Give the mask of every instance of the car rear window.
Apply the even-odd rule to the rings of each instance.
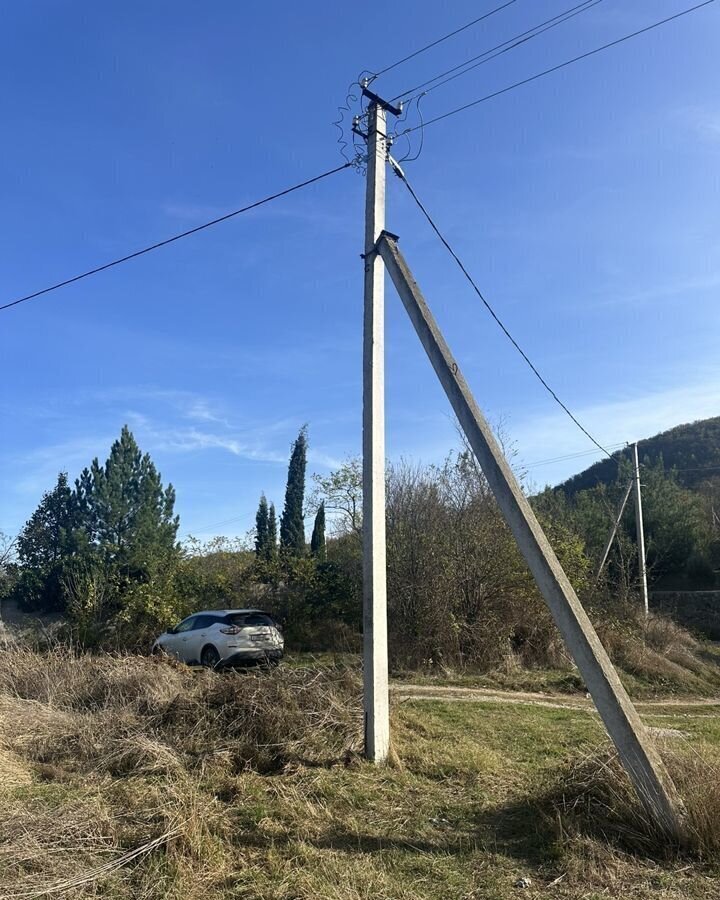
[[[226,617],[226,623],[239,627],[248,626],[272,626],[275,624],[272,618],[266,614],[262,613],[239,613],[235,614],[231,614]]]
[[[193,626],[193,630],[210,628],[215,624],[222,621],[222,617],[214,615],[201,615],[197,616],[197,620]]]

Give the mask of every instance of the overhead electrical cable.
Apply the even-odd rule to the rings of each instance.
[[[512,5],[517,0],[506,0],[508,1],[500,5],[451,32],[446,34],[413,52],[380,70],[372,74],[371,81],[438,45],[497,13]]]
[[[522,465],[522,468],[533,468],[559,462],[567,461],[597,453],[597,449],[589,449],[591,450],[580,451],[551,458],[536,461]],[[614,444],[606,444],[607,448],[615,451],[626,446],[625,442]]]
[[[250,517],[250,515],[246,516],[236,516],[206,525],[198,529],[192,529],[182,532],[182,534],[187,535],[206,534],[211,532],[215,529],[220,527],[242,521],[247,521]]]
[[[512,37],[431,78],[404,91],[392,98],[391,103],[402,99],[404,103],[408,103],[417,96],[416,92],[420,92],[424,95],[447,83],[512,50],[540,35],[591,9],[604,0],[586,0],[551,18],[544,21],[523,32]]]
[[[613,457],[609,450],[599,443],[577,418],[551,387],[507,328],[482,293],[466,267],[442,233],[408,181],[401,169],[395,164],[394,169],[405,185],[416,204],[423,214],[437,236],[450,254],[473,289],[490,314],[506,336],[525,361],[542,385],[555,401],[581,431],[589,438],[591,442],[607,456],[612,459]]]
[[[700,3],[679,12],[600,46],[507,86],[426,121],[419,125],[406,129],[393,136],[398,137],[429,126],[509,92],[592,56],[678,19],[709,5],[717,0],[705,0]]]
[[[294,185],[245,206],[158,242],[67,279],[4,304],[0,306],[0,311],[5,310],[49,293],[126,262],[221,223],[301,189],[350,167],[352,163],[348,162],[300,183]]]

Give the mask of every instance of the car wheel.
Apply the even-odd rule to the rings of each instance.
[[[220,656],[216,648],[212,645],[208,645],[203,648],[201,655],[201,665],[207,668],[216,668],[220,660]]]

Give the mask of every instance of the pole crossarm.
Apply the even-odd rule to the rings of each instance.
[[[415,329],[508,524],[587,686],[600,715],[641,800],[658,824],[672,835],[679,836],[682,830],[684,806],[647,731],[621,682],[588,617],[548,541],[485,418],[479,408],[407,264],[397,246],[397,237],[383,231],[376,245]]]

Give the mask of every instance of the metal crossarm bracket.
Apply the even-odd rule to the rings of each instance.
[[[389,102],[384,100],[366,87],[362,87],[362,92],[363,96],[367,97],[370,101],[398,118],[402,113],[402,107],[395,106]]]

